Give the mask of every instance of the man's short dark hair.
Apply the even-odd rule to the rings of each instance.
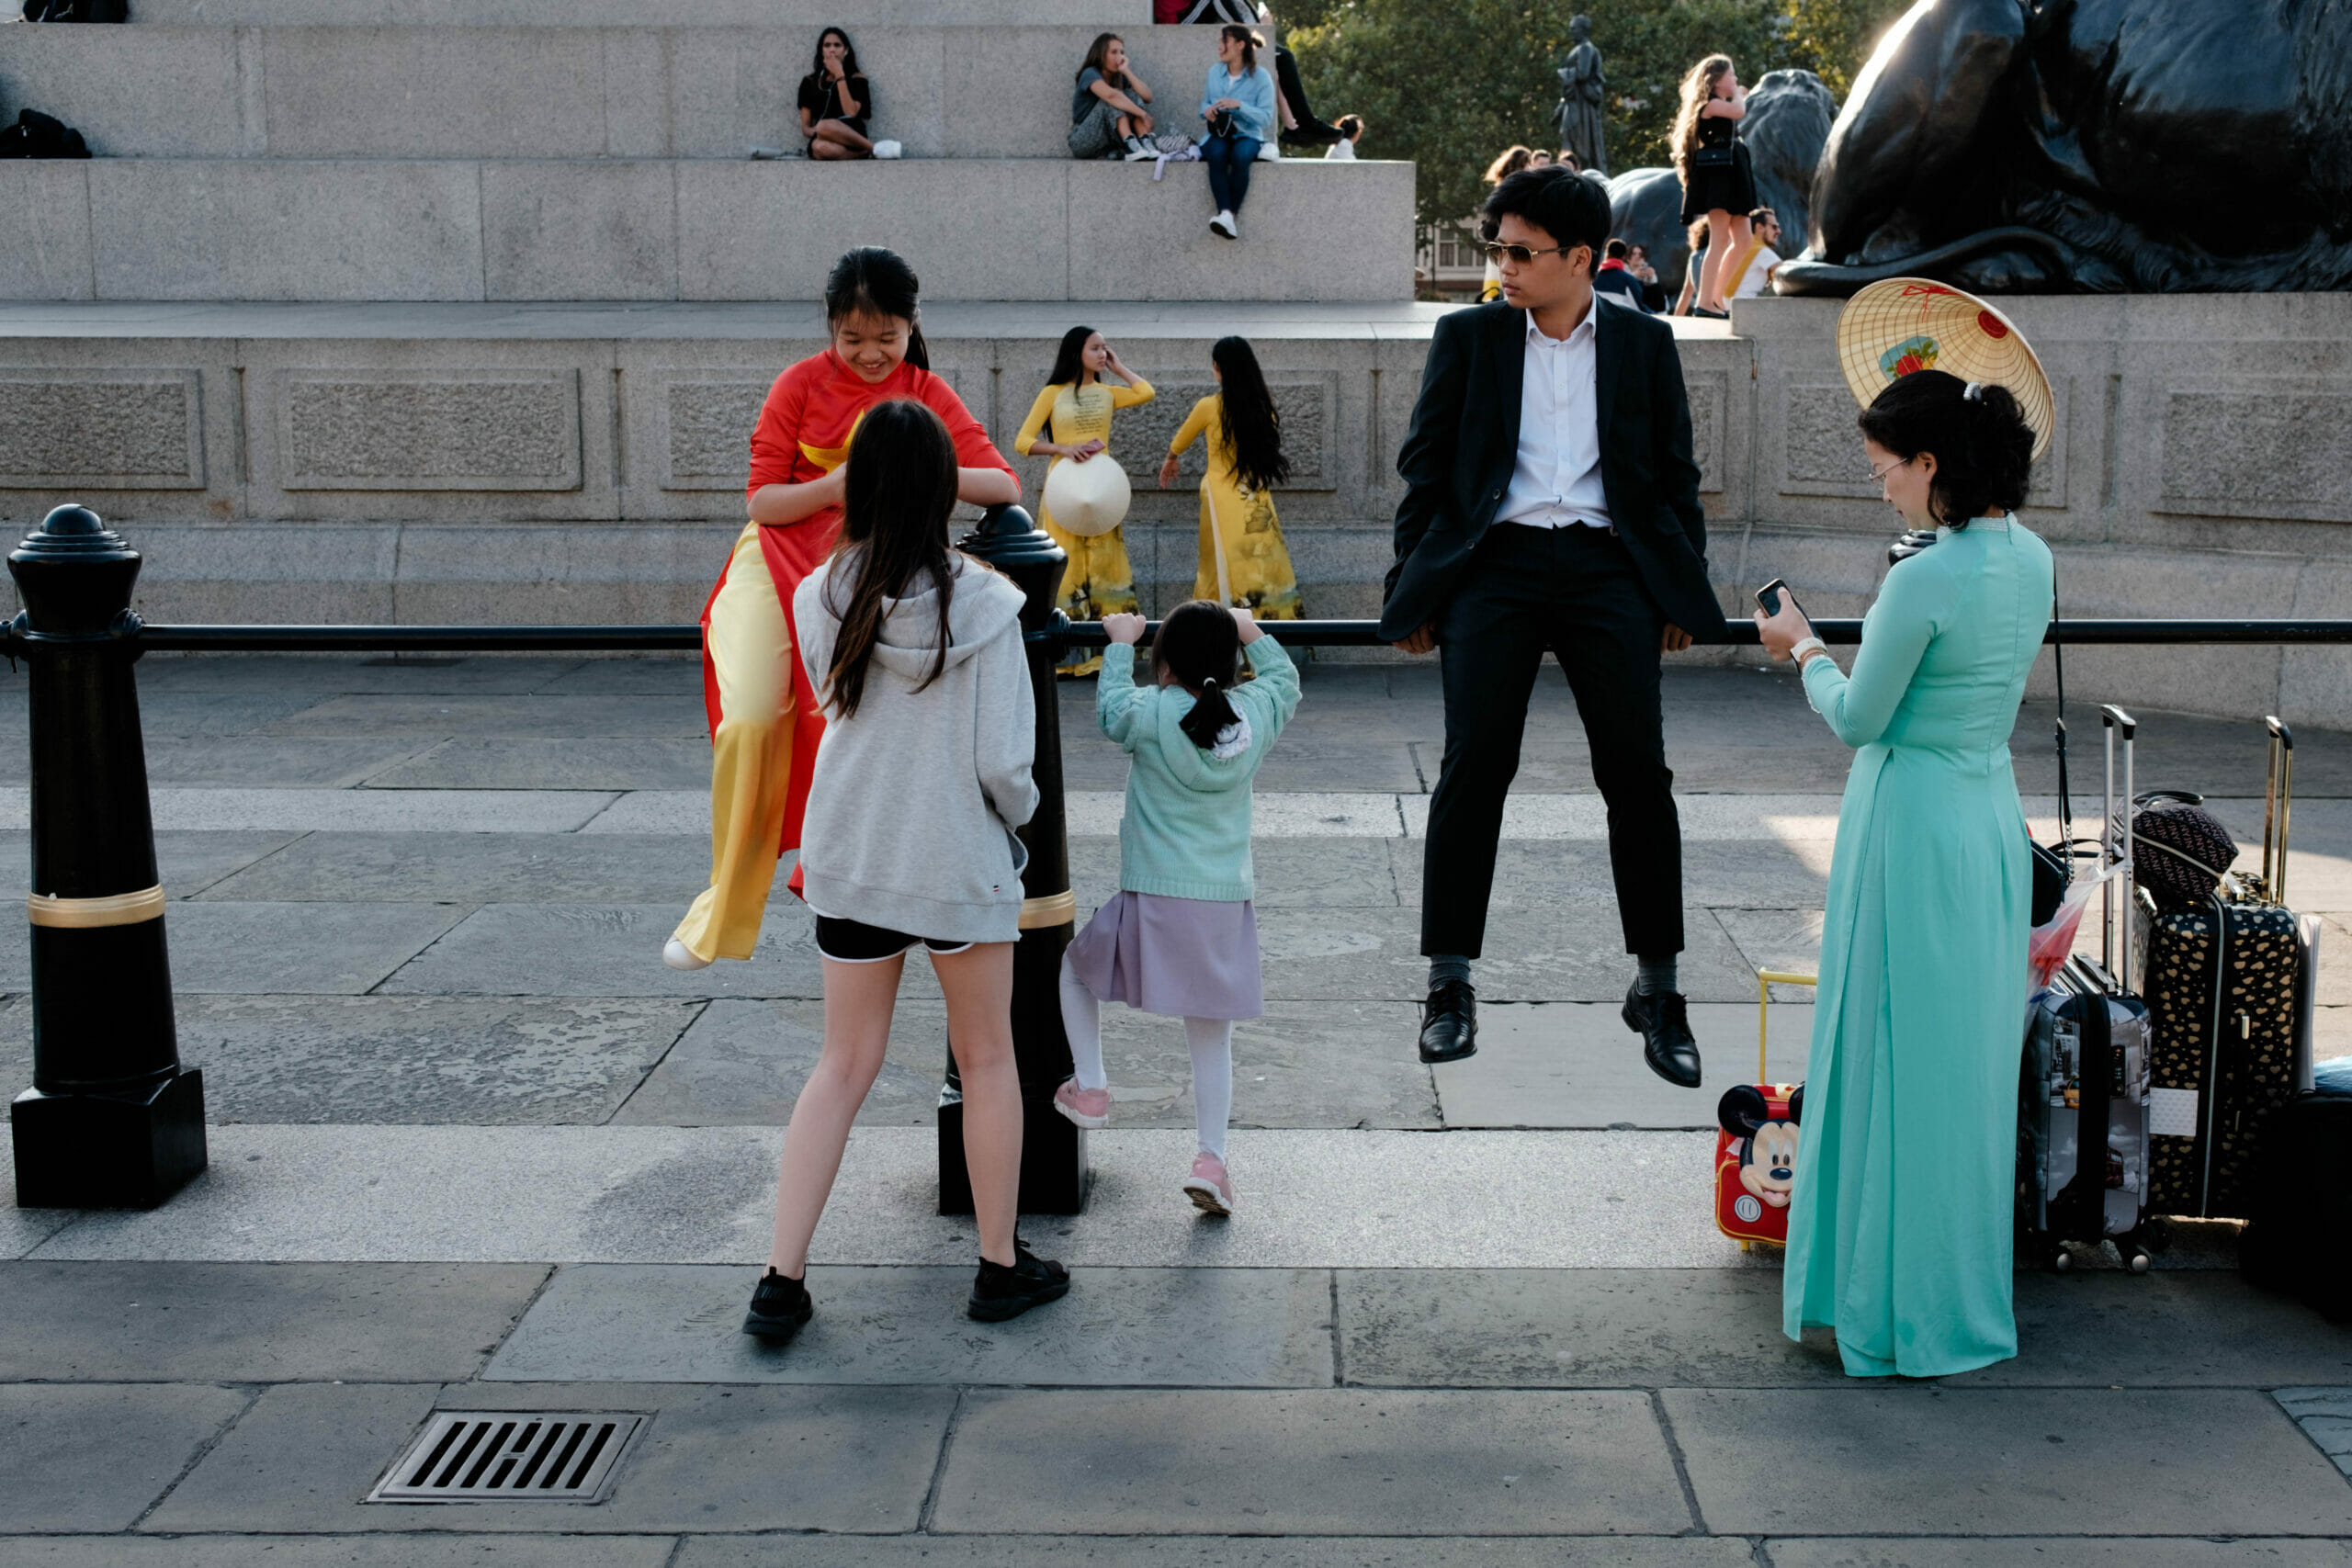
[[[1628,259],[1630,252],[1627,243],[1621,238],[1612,237],[1608,241],[1604,250],[1605,259],[1623,261]]]
[[[1747,215],[1751,227],[1758,227],[1768,221],[1778,224],[1777,215],[1770,208],[1759,207]]]
[[[1604,186],[1573,171],[1556,166],[1521,171],[1502,180],[1482,206],[1480,232],[1487,241],[1495,239],[1501,217],[1515,215],[1549,235],[1555,245],[1565,247],[1588,246],[1597,258],[1609,239],[1611,218],[1609,196]]]

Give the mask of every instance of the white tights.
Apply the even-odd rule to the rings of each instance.
[[[1227,1130],[1231,1106],[1233,1077],[1230,1021],[1187,1017],[1182,1020],[1192,1062],[1199,1147],[1221,1160],[1225,1157]],[[1062,1015],[1080,1088],[1091,1089],[1107,1089],[1107,1076],[1103,1066],[1099,1000],[1079,979],[1066,958],[1061,967],[1059,990]]]

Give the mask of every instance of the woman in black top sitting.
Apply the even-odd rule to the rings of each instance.
[[[798,88],[797,107],[808,157],[826,160],[857,159],[874,156],[874,144],[866,134],[873,106],[872,91],[843,29],[828,26],[820,36],[812,72],[803,78]]]
[[[1670,140],[1684,194],[1681,217],[1686,225],[1704,219],[1710,231],[1705,266],[1698,280],[1692,315],[1728,319],[1720,282],[1727,258],[1745,254],[1750,236],[1747,214],[1758,203],[1748,151],[1737,133],[1747,98],[1729,57],[1718,54],[1702,59],[1682,81],[1679,107]]]

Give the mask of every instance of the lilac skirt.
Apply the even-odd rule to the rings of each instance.
[[[1075,976],[1100,1000],[1118,1002],[1154,1014],[1221,1020],[1254,1019],[1263,1015],[1262,980],[1252,903],[1195,900],[1122,890],[1097,911],[1066,952]]]

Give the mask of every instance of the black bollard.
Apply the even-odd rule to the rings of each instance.
[[[1012,1024],[1024,1110],[1020,1210],[1031,1213],[1070,1214],[1081,1211],[1090,1176],[1085,1133],[1061,1116],[1052,1104],[1054,1090],[1072,1072],[1072,1058],[1059,1012],[1058,975],[1062,954],[1074,934],[1075,899],[1070,885],[1055,665],[1062,650],[1050,642],[1030,642],[1026,652],[1037,712],[1034,776],[1041,800],[1020,837],[1028,850],[1012,999]],[[959,547],[1009,575],[1026,595],[1021,624],[1025,634],[1044,630],[1052,623],[1066,555],[1017,505],[991,507],[978,529],[959,541]],[[969,1214],[974,1209],[964,1147],[960,1080],[951,1053],[938,1112],[939,1213]]]
[[[134,677],[139,620],[128,607],[141,558],[88,509],[59,506],[7,558],[26,609],[9,627],[11,650],[28,660],[31,889],[28,897],[35,1081],[10,1107],[17,1201],[23,1207],[154,1207],[207,1166],[201,1073],[182,1068],[177,1054],[164,917]]]

